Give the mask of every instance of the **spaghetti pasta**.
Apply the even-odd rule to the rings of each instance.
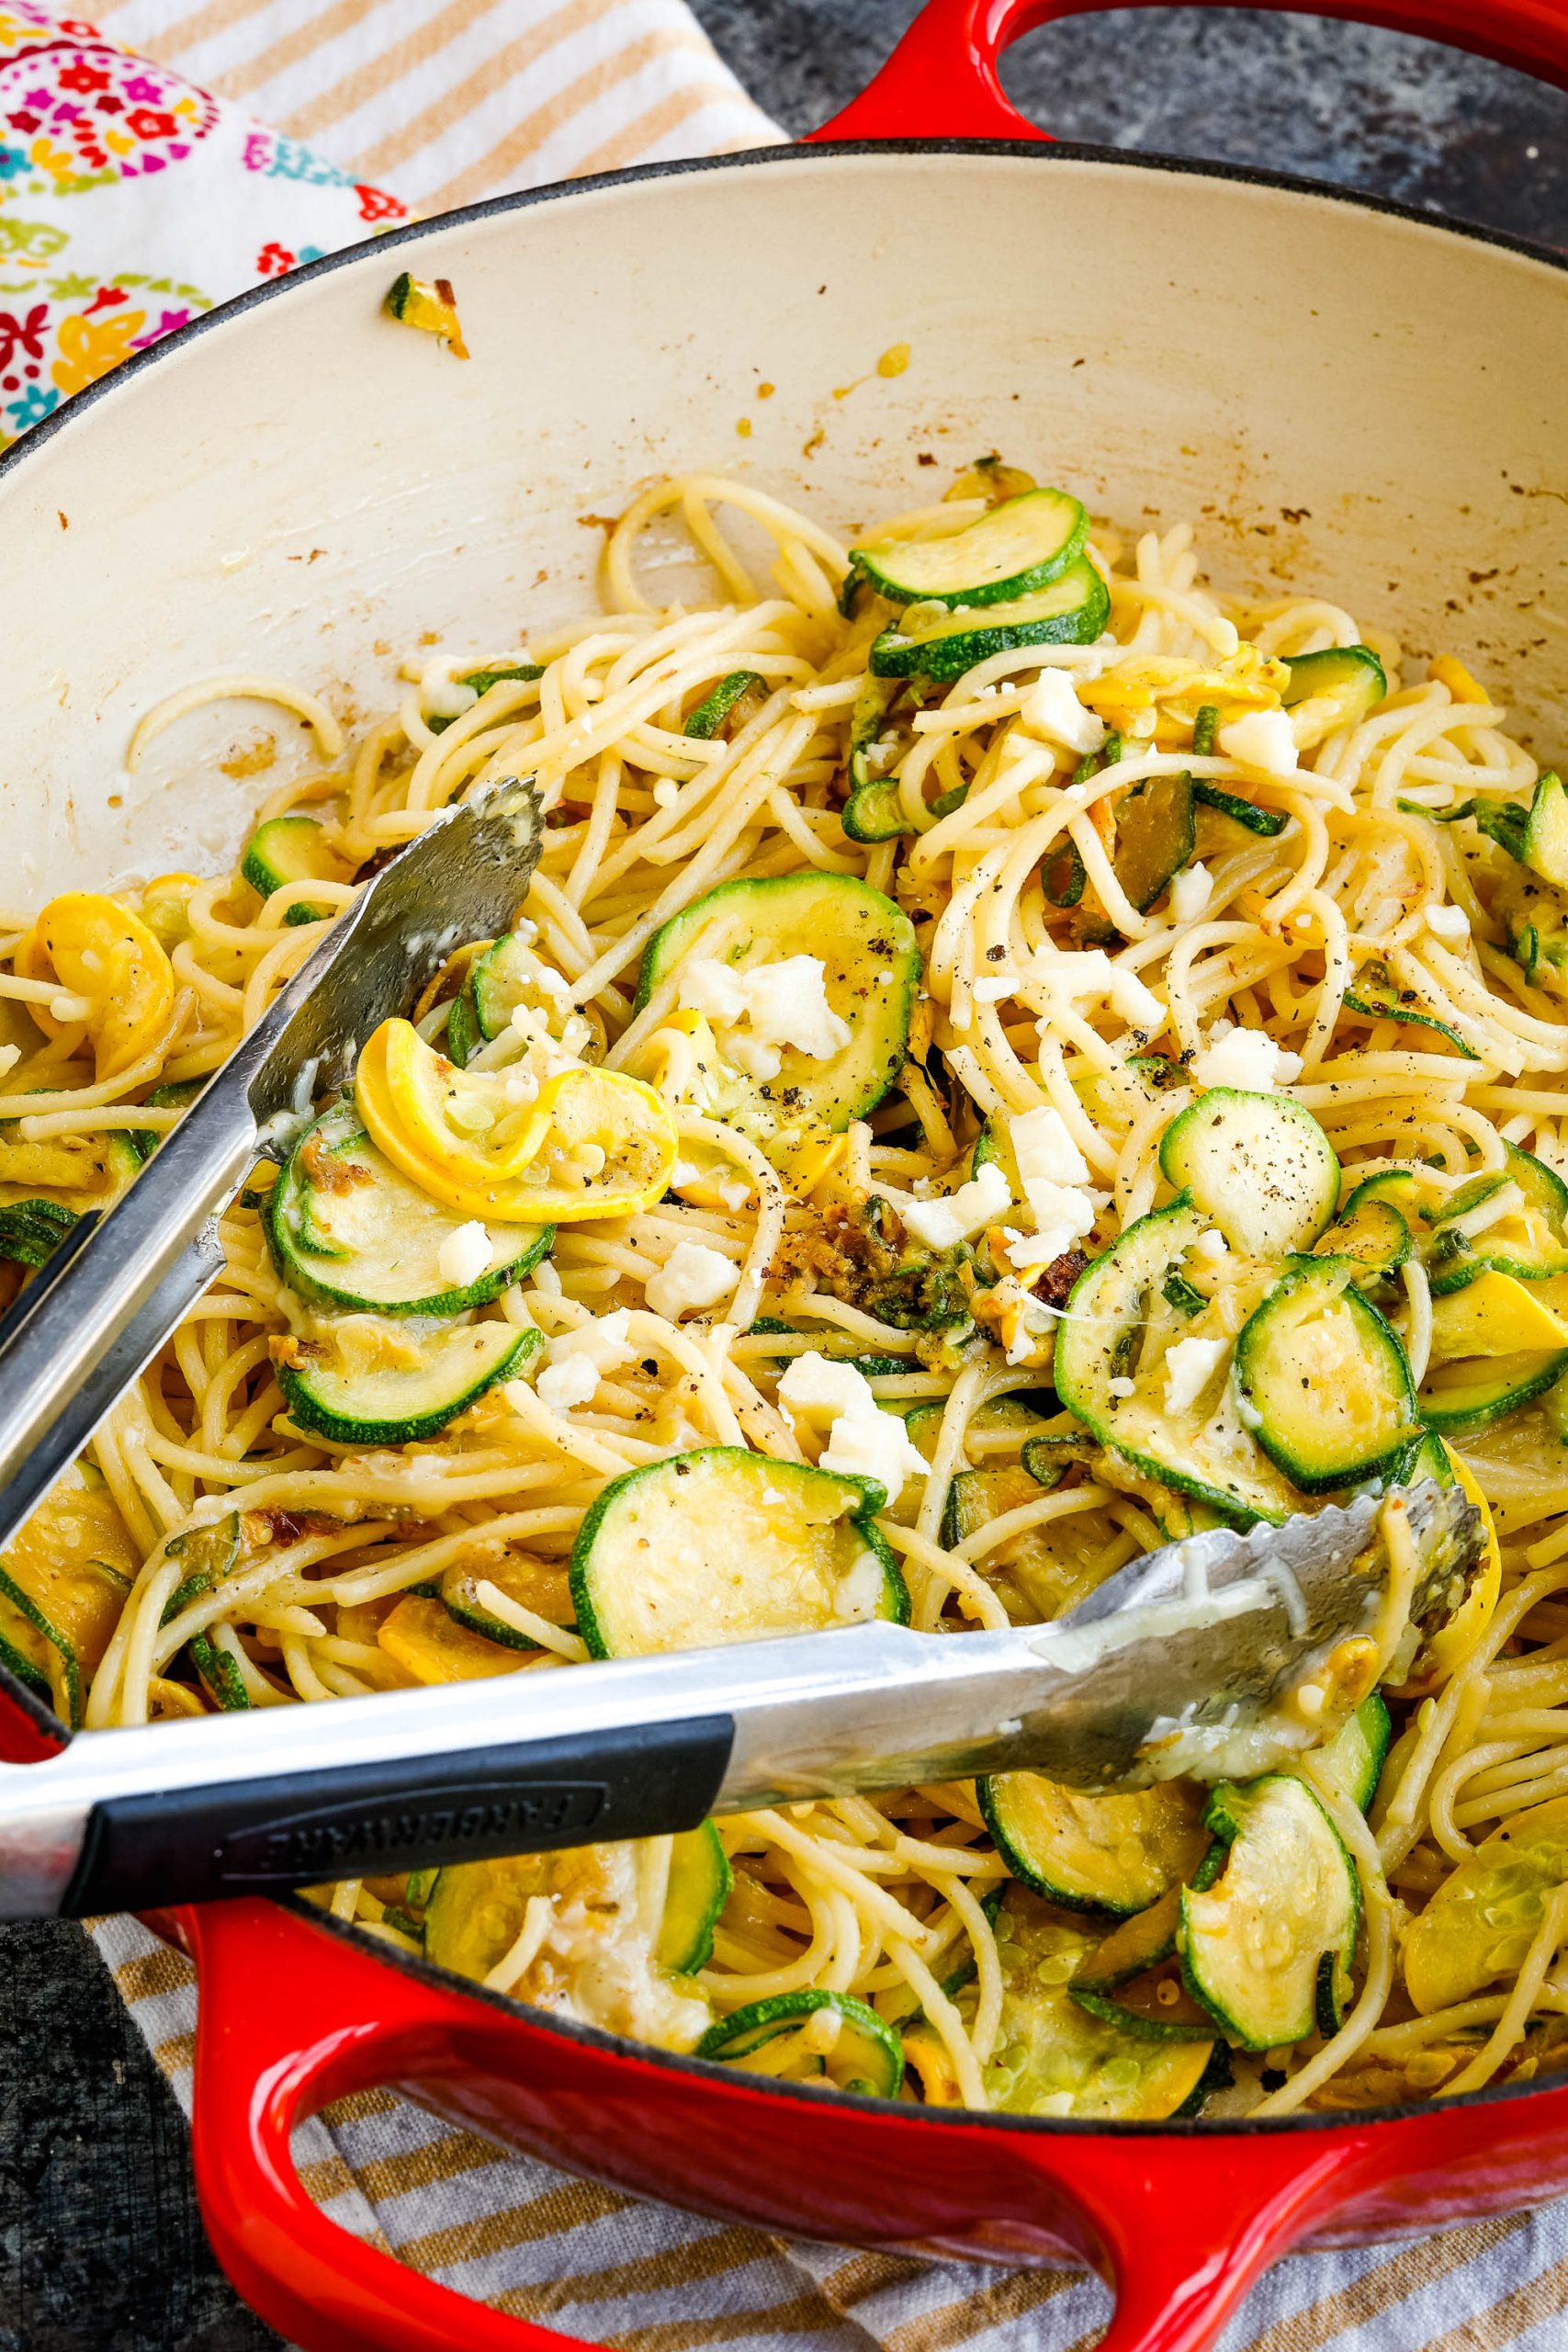
[[[1083,557],[1104,616],[1087,644],[999,633],[945,675],[877,673],[879,631],[981,628],[986,605],[890,605],[822,527],[750,484],[702,475],[650,485],[608,535],[605,615],[565,624],[486,668],[427,649],[404,665],[398,707],[350,743],[312,694],[244,672],[168,698],[141,722],[130,754],[214,695],[262,696],[309,723],[323,764],[274,791],[256,820],[309,820],[320,871],[363,876],[454,799],[532,775],[548,826],[502,1017],[476,1023],[476,942],[413,1009],[418,1039],[471,1076],[472,1136],[522,1118],[564,1067],[640,1080],[668,1109],[673,1167],[627,1214],[559,1223],[550,1246],[458,1317],[527,1342],[535,1360],[426,1434],[380,1442],[304,1409],[299,1375],[320,1333],[267,1235],[276,1170],[263,1168],[220,1221],[226,1268],[5,1560],[3,1662],[95,1727],[239,1705],[273,1707],[490,1671],[557,1671],[592,1647],[567,1568],[608,1487],[673,1457],[728,1447],[808,1470],[853,1454],[841,1379],[852,1374],[923,1461],[922,1475],[881,1477],[878,1545],[918,1626],[951,1632],[1056,1613],[1127,1559],[1200,1522],[1202,1499],[1045,1396],[1075,1278],[1176,1191],[1161,1146],[1186,1108],[1226,1089],[1292,1102],[1318,1125],[1351,1186],[1404,1170],[1420,1196],[1393,1220],[1453,1243],[1405,1250],[1373,1305],[1425,1416],[1450,1430],[1494,1510],[1501,1580],[1393,1709],[1403,1719],[1370,1826],[1312,1759],[1301,1769],[1352,1855],[1365,1919],[1347,2020],[1261,2053],[1202,2013],[1164,2042],[1064,2002],[1096,1939],[1060,1887],[1021,1919],[1017,1866],[971,1789],[930,1788],[725,1819],[725,1883],[705,1936],[668,1964],[679,1881],[667,1844],[513,1864],[502,1944],[472,1971],[491,1986],[687,2048],[712,2021],[758,2017],[749,2062],[795,2079],[864,2084],[875,2035],[906,2027],[920,2097],[1054,2112],[1169,2113],[1183,2083],[1214,2112],[1363,2103],[1463,2089],[1563,2063],[1568,1879],[1542,1885],[1521,1961],[1418,2015],[1399,1965],[1408,1923],[1527,1810],[1568,1795],[1568,1468],[1553,1387],[1568,1362],[1551,1338],[1568,1272],[1485,1254],[1486,1217],[1521,1220],[1520,1168],[1568,1170],[1568,896],[1465,807],[1501,795],[1518,820],[1540,801],[1537,763],[1451,662],[1417,675],[1395,644],[1315,594],[1263,604],[1224,596],[1201,576],[1190,530],[1091,533]],[[354,891],[310,866],[265,895],[239,876],[165,876],[97,908],[137,919],[131,1006],[62,941],[60,900],[0,937],[0,1283],[16,1288],[82,1208],[108,1205]],[[795,876],[869,887],[918,940],[920,979],[888,1072],[845,1116],[742,1116],[825,1013],[823,945],[783,1015],[658,944],[712,892]],[[1028,478],[984,465],[880,534],[882,555],[982,525]],[[333,1911],[400,1948],[422,1948],[433,1890],[374,1877],[324,1891]],[[711,606],[660,606],[649,551],[682,532],[715,576]],[[1452,1373],[1530,1354],[1536,1371],[1495,1409],[1452,1408]],[[1175,1345],[1229,1349],[1241,1320],[1191,1257],[1186,1290],[1230,1329]],[[1171,2057],[1204,2037],[1235,2045],[1230,2088]],[[1362,701],[1337,689],[1330,657],[1351,655],[1387,689]],[[1456,1358],[1453,1329],[1465,1299],[1499,1320]],[[729,699],[710,730],[689,723],[719,686]],[[1538,1319],[1506,1346],[1521,1286]]]

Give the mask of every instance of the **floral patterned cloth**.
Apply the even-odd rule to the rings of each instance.
[[[0,0],[0,448],[135,351],[249,285],[406,217],[407,206],[155,64],[111,45],[86,21],[51,17],[29,0]]]
[[[763,143],[781,135],[722,65],[681,0],[344,0],[325,10],[317,0],[220,0],[191,15],[180,0],[102,0],[113,28],[49,13],[34,0],[0,0],[0,449],[132,353],[246,288],[408,217],[408,201],[378,184],[388,171],[428,210],[584,170]],[[216,96],[170,66],[130,52],[138,39],[215,82]],[[260,121],[238,99],[242,90],[277,108],[308,140]],[[331,161],[317,137],[346,159]]]

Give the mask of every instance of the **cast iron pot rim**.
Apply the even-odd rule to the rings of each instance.
[[[393,254],[438,232],[625,186],[693,175],[798,166],[824,158],[899,155],[987,157],[1041,166],[1082,163],[1270,189],[1387,216],[1427,231],[1517,255],[1568,276],[1568,252],[1336,183],[1200,158],[1128,152],[1102,144],[1041,140],[889,139],[786,143],[723,155],[660,162],[499,195],[455,210],[411,220],[249,288],[141,351],[61,405],[51,415],[24,432],[0,458],[0,483],[62,430],[69,430],[104,400],[136,378],[184,352],[194,341],[260,305],[288,297],[292,288],[363,262],[369,254]]]
[[[897,155],[984,156],[1035,165],[1084,163],[1272,189],[1388,216],[1427,231],[1540,262],[1568,277],[1568,254],[1498,230],[1438,215],[1365,191],[1254,167],[1078,142],[910,138],[792,143],[718,156],[672,160],[504,194],[451,211],[412,220],[249,288],[133,356],[24,433],[0,458],[0,484],[62,430],[70,430],[104,399],[243,314],[333,272],[405,248],[438,232],[634,183],[757,167],[787,168],[823,158]],[[986,2130],[1142,2140],[1337,2130],[1419,2119],[1434,2112],[1433,2102],[1290,2117],[1168,2120],[1155,2123],[1070,2118],[1043,2118],[909,2105],[839,2091],[833,2099],[897,2122],[961,2131]],[[448,1994],[457,1985],[464,1996],[587,2049],[710,2081],[735,2075],[723,2063],[672,2053],[522,2004],[374,1939],[293,1894],[270,1897],[314,1926]],[[1,1667],[0,1688],[41,1730],[69,1737],[65,1725]],[[1443,2102],[1444,2109],[1531,2098],[1554,2086],[1550,2080],[1487,2088]],[[821,2105],[821,2091],[770,2080],[767,2095]]]

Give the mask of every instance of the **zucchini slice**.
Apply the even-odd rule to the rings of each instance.
[[[206,1083],[205,1078],[163,1085],[152,1090],[145,1098],[144,1108],[186,1108],[200,1094]],[[139,1159],[144,1163],[163,1142],[166,1130],[124,1130],[123,1139],[136,1153]]]
[[[1263,838],[1276,838],[1291,821],[1288,812],[1268,808],[1225,790],[1206,780],[1200,780],[1192,786],[1195,803]],[[1193,746],[1194,754],[1199,755],[1196,740]]]
[[[1325,1258],[1297,1260],[1249,1317],[1236,1340],[1234,1375],[1247,1421],[1260,1447],[1303,1493],[1321,1495],[1376,1475],[1401,1457],[1419,1430],[1416,1402],[1403,1346],[1390,1325],[1355,1284],[1358,1261]]]
[[[0,1261],[35,1270],[45,1265],[77,1221],[78,1213],[52,1200],[40,1197],[20,1199],[0,1205]]]
[[[74,1659],[84,1690],[101,1663],[141,1560],[101,1475],[95,1466],[77,1461],[62,1474],[0,1558],[7,1583],[23,1597],[16,1605],[31,1634],[12,1623],[9,1640],[47,1679],[52,1668],[62,1720],[69,1721],[70,1677],[65,1668],[66,1651]],[[40,1618],[51,1631],[46,1635],[39,1629]]]
[[[1381,1694],[1373,1691],[1317,1754],[1317,1765],[1359,1812],[1367,1813],[1375,1794],[1392,1737],[1390,1712]],[[1451,1470],[1444,1483],[1451,1481]]]
[[[1454,1027],[1422,1009],[1414,990],[1397,989],[1383,967],[1374,963],[1367,965],[1357,977],[1355,988],[1347,990],[1343,1000],[1344,1010],[1372,1021],[1385,1020],[1428,1030],[1442,1035],[1462,1057],[1473,1061],[1481,1057]]]
[[[1108,1574],[1103,1536],[1099,1531],[1079,1532],[1078,1519],[1071,1517],[1023,1531],[981,1558],[978,1570],[993,1587],[1013,1623],[1045,1623],[1060,1617],[1096,1589]],[[1068,1465],[1070,1441],[1050,1450],[1062,1457],[1050,1464],[1042,1462],[1038,1440],[1031,1464],[959,1472],[953,1479],[945,1501],[941,1541],[951,1549],[1009,1512],[1039,1499],[1043,1486],[1056,1483]]]
[[[1188,1783],[1170,1781],[1136,1792],[1088,1795],[1026,1770],[985,1777],[976,1782],[977,1798],[990,1831],[1013,1877],[1068,1909],[1105,1911],[1120,1916],[1142,1912],[1166,1892],[1189,1878],[1211,1846],[1198,1798]]]
[[[934,537],[879,541],[851,550],[851,563],[879,594],[900,605],[926,600],[948,606],[987,607],[1021,598],[1055,582],[1079,557],[1088,535],[1089,519],[1080,503],[1064,491],[1048,487],[1033,489],[1004,501],[965,526]]]
[[[1432,1233],[1427,1269],[1434,1297],[1461,1287],[1488,1267],[1528,1283],[1568,1272],[1568,1184],[1540,1159],[1512,1145],[1506,1145],[1506,1169],[1472,1178],[1428,1213]],[[1501,1214],[1485,1219],[1484,1211],[1509,1183],[1517,1191]]]
[[[539,1332],[497,1320],[423,1329],[416,1324],[387,1325],[375,1318],[355,1317],[334,1325],[329,1340],[297,1342],[299,1362],[276,1365],[276,1375],[296,1425],[346,1445],[400,1446],[434,1435],[503,1380],[518,1374],[542,1343]]]
[[[1500,845],[1516,861],[1555,888],[1568,888],[1568,791],[1557,771],[1549,769],[1539,775],[1529,808],[1498,796],[1478,795],[1465,803],[1441,812],[1424,811],[1447,824],[1472,816],[1482,832]]]
[[[833,2088],[890,2098],[897,2097],[904,2081],[905,2057],[901,2033],[864,2003],[845,1993],[818,1988],[776,1995],[746,2006],[707,2030],[692,2054],[744,2066],[749,2059],[784,2034],[799,2033],[814,2067]],[[807,2021],[826,2012],[837,2019],[837,2034],[830,2040],[825,2033],[820,2043]]]
[[[1116,804],[1113,868],[1116,878],[1137,912],[1147,912],[1168,886],[1177,872],[1191,859],[1195,846],[1193,785],[1189,774],[1157,776],[1134,789]],[[1073,903],[1077,900],[1053,900],[1056,903]]]
[[[1359,1191],[1339,1218],[1326,1228],[1314,1245],[1314,1254],[1353,1260],[1363,1269],[1365,1277],[1382,1284],[1389,1282],[1410,1255],[1414,1244],[1408,1223],[1391,1200],[1375,1196],[1360,1197]]]
[[[544,675],[543,664],[521,663],[490,665],[461,676],[456,683],[472,689],[479,699],[495,684],[508,683],[532,683]],[[457,714],[427,715],[424,722],[430,733],[438,734],[453,724]]]
[[[395,1316],[455,1314],[488,1304],[536,1263],[553,1241],[554,1228],[499,1224],[483,1225],[491,1262],[471,1283],[454,1283],[440,1271],[442,1250],[468,1221],[437,1204],[389,1163],[365,1134],[351,1101],[332,1107],[301,1138],[269,1196],[263,1221],[275,1265],[281,1278],[304,1299],[327,1309]]]
[[[879,1486],[737,1449],[715,1447],[657,1461],[609,1482],[585,1517],[572,1552],[570,1574],[580,1632],[594,1657],[640,1655],[784,1635],[876,1617],[908,1623],[908,1597],[895,1557],[870,1516],[886,1498]]]
[[[1525,1283],[1490,1268],[1461,1288],[1439,1295],[1432,1303],[1431,1361],[1436,1363],[1471,1357],[1491,1357],[1533,1350],[1568,1350],[1568,1325],[1547,1301],[1554,1286],[1548,1283]]]
[[[898,780],[893,776],[865,782],[856,787],[840,813],[840,820],[846,836],[857,844],[869,845],[899,837],[914,831],[904,810]]]
[[[1173,1186],[1185,1190],[1233,1248],[1252,1258],[1274,1258],[1310,1248],[1334,1216],[1339,1190],[1339,1165],[1326,1136],[1310,1113],[1287,1098],[1221,1087],[1210,1089],[1172,1122],[1160,1141],[1160,1170]]]
[[[1135,1222],[1077,1278],[1057,1331],[1053,1376],[1062,1402],[1105,1444],[1157,1482],[1213,1509],[1228,1521],[1283,1521],[1300,1507],[1299,1497],[1258,1447],[1238,1414],[1233,1382],[1207,1382],[1189,1406],[1172,1412],[1166,1401],[1165,1356],[1173,1342],[1188,1335],[1190,1319],[1166,1297],[1164,1286],[1172,1269],[1181,1273],[1189,1251],[1213,1222],[1185,1194]]]
[[[919,674],[940,681],[954,680],[989,656],[1030,645],[1054,643],[1090,644],[1102,631],[1110,616],[1110,595],[1100,572],[1081,556],[1048,585],[1014,600],[953,609],[935,599],[910,605],[874,640],[870,667],[878,677],[903,677]]]
[[[265,821],[252,836],[242,856],[241,876],[265,899],[278,889],[314,879],[345,883],[352,879],[351,868],[328,846],[326,832],[318,820],[302,815],[288,815]],[[328,918],[335,909],[298,900],[288,909],[284,921],[289,925],[300,925]]]
[[[454,1623],[494,1644],[536,1656],[540,1645],[531,1635],[493,1614],[478,1595],[480,1583],[491,1585],[503,1596],[553,1623],[565,1624],[570,1616],[570,1585],[563,1569],[519,1554],[473,1564],[454,1563],[442,1576],[438,1593]]]
[[[716,1824],[708,1818],[693,1830],[673,1837],[663,1917],[654,1950],[658,1963],[671,1973],[694,1973],[706,1966],[712,1955],[715,1928],[732,1890],[733,1873]]]
[[[1213,2042],[1214,2022],[1185,1989],[1176,1948],[1180,1914],[1179,1889],[1172,1887],[1146,1910],[1127,1919],[1081,1962],[1068,1985],[1069,1996],[1090,2014],[1138,2039]]]
[[[1311,699],[1332,696],[1337,706],[1331,725],[1335,729],[1358,723],[1387,694],[1386,675],[1377,656],[1367,646],[1358,644],[1285,658],[1289,675],[1280,698],[1287,710]]]
[[[897,758],[897,740],[887,726],[889,711],[907,690],[900,681],[881,679],[868,673],[862,684],[851,716],[849,778],[855,791],[885,776]]]
[[[1470,1998],[1494,1982],[1516,1975],[1540,1927],[1546,1898],[1568,1880],[1568,1797],[1557,1797],[1521,1813],[1486,1838],[1441,1883],[1409,1929],[1402,1948],[1405,1984],[1416,2010],[1423,2016]]]
[[[1303,1781],[1272,1773],[1242,1786],[1222,1781],[1211,1792],[1204,1822],[1229,1849],[1223,1871],[1209,1891],[1182,1890],[1178,1943],[1188,1989],[1237,2047],[1259,2052],[1287,2046],[1314,2033],[1337,2031],[1359,1923],[1359,1887],[1354,1865],[1325,1808]]]
[[[994,2109],[1006,2113],[1129,2122],[1157,2122],[1183,2109],[1204,2083],[1215,2039],[1188,2041],[1129,2032],[1089,2012],[1068,1991],[1076,1969],[1095,1949],[1093,1931],[1062,1917],[1032,1894],[1014,1885],[1008,1892],[996,1927],[1004,1989],[996,2052],[983,2077]]]
[[[851,1028],[850,1042],[832,1055],[818,1057],[785,1044],[776,1077],[761,1082],[729,1064],[710,1075],[713,1111],[762,1142],[796,1130],[825,1127],[840,1134],[881,1101],[903,1066],[921,961],[912,923],[892,901],[854,876],[814,872],[724,884],[700,897],[657,932],[644,951],[635,1010],[645,1007],[655,989],[693,959],[716,959],[742,973],[806,955],[820,962],[829,1007]]]
[[[1469,1359],[1431,1366],[1416,1396],[1420,1418],[1431,1430],[1450,1438],[1481,1430],[1541,1396],[1568,1370],[1568,1352],[1552,1349]]]
[[[728,673],[687,717],[684,731],[689,738],[705,741],[713,739],[738,704],[754,688],[762,688],[765,683],[758,673],[743,669]]]

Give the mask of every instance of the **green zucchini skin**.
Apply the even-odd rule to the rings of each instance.
[[[847,837],[860,845],[872,845],[915,831],[904,812],[897,778],[891,776],[862,784],[855,789],[840,812],[840,821]]]
[[[552,1244],[555,1228],[494,1225],[487,1227],[494,1262],[469,1285],[451,1285],[441,1274],[435,1259],[444,1241],[468,1221],[430,1200],[386,1160],[363,1130],[351,1102],[332,1106],[301,1137],[267,1199],[261,1221],[279,1278],[310,1304],[336,1313],[370,1313],[395,1317],[456,1315],[488,1305],[536,1264]]]
[[[1544,1395],[1568,1372],[1568,1351],[1531,1351],[1514,1355],[1476,1360],[1480,1369],[1466,1384],[1435,1382],[1430,1373],[1416,1396],[1421,1419],[1430,1431],[1447,1437],[1461,1437],[1478,1432]]]
[[[833,1057],[818,1059],[786,1048],[778,1078],[762,1085],[737,1069],[725,1073],[721,1114],[762,1143],[807,1126],[841,1133],[880,1103],[903,1068],[921,961],[913,924],[890,899],[855,876],[811,873],[720,884],[664,924],[648,943],[640,968],[634,1013],[643,1012],[655,989],[690,958],[717,956],[743,970],[806,953],[821,961],[830,1007],[852,1029],[851,1042]]]
[[[908,1623],[909,1596],[895,1555],[873,1520],[887,1500],[881,1486],[732,1447],[710,1447],[646,1464],[609,1482],[587,1512],[570,1555],[570,1578],[578,1630],[594,1658],[637,1655],[817,1630],[865,1615]],[[864,1588],[846,1612],[831,1582],[860,1572]],[[802,1524],[829,1530],[819,1560],[800,1539]]]
[[[1110,1388],[1149,1329],[1170,1267],[1178,1266],[1212,1222],[1184,1192],[1165,1207],[1138,1219],[1077,1278],[1058,1328],[1053,1376],[1062,1403],[1104,1444],[1152,1478],[1214,1511],[1227,1523],[1247,1525],[1261,1518],[1280,1524],[1299,1507],[1299,1497],[1239,1424],[1212,1442],[1203,1423],[1176,1421],[1144,1396],[1119,1397]]]
[[[1223,1781],[1211,1792],[1204,1820],[1228,1849],[1223,1870],[1209,1891],[1182,1890],[1178,1943],[1186,1987],[1235,2046],[1255,2052],[1287,2046],[1318,2030],[1337,2030],[1341,1987],[1348,1980],[1361,1917],[1359,1885],[1354,1864],[1324,1805],[1302,1780],[1275,1772],[1241,1786]]]
[[[1234,1377],[1258,1444],[1303,1494],[1325,1494],[1374,1476],[1400,1460],[1419,1430],[1419,1415],[1407,1362],[1396,1333],[1354,1283],[1355,1261],[1297,1258],[1245,1324],[1236,1342]]]
[[[367,1374],[340,1363],[276,1364],[276,1374],[295,1423],[344,1444],[393,1447],[434,1435],[502,1381],[517,1376],[544,1342],[536,1329],[487,1323],[447,1327],[424,1336],[425,1359],[415,1372]]]
[[[242,857],[241,876],[265,899],[279,888],[311,880],[343,880],[346,873],[343,863],[328,847],[324,829],[316,820],[301,815],[288,815],[266,820],[251,838]],[[289,907],[284,919],[288,925],[300,925],[325,919],[336,910],[301,901]]]
[[[940,682],[953,681],[992,655],[1036,644],[1092,642],[1102,632],[1110,615],[1110,594],[1100,575],[1087,560],[1081,557],[1047,586],[1018,599],[956,612],[931,603],[908,608],[898,622],[890,624],[872,645],[872,672],[882,677],[926,676]],[[942,616],[915,624],[910,615],[937,615]]]
[[[977,1800],[987,1826],[1013,1878],[1061,1907],[1127,1917],[1142,1912],[1190,1875],[1209,1846],[1195,1802],[1185,1788],[1171,1781],[1137,1792],[1087,1797],[1035,1773],[1019,1771],[984,1777],[976,1782]]]
[[[1131,903],[1139,913],[1146,913],[1165,891],[1178,871],[1190,861],[1195,848],[1194,790],[1190,776],[1185,774],[1156,777],[1135,787],[1116,807],[1113,871]],[[1076,904],[1077,898],[1053,900],[1059,904]],[[1082,896],[1082,882],[1076,884],[1077,898]]]
[[[1568,1272],[1568,1186],[1544,1161],[1515,1146],[1506,1145],[1505,1171],[1479,1176],[1457,1189],[1427,1220],[1433,1237],[1427,1253],[1428,1280],[1434,1298],[1456,1290],[1489,1269],[1529,1282]],[[1506,1216],[1471,1241],[1454,1230],[1455,1220],[1483,1202],[1504,1181],[1516,1183],[1524,1196],[1524,1209],[1536,1227],[1534,1238],[1510,1238],[1506,1231],[1513,1217]]]
[[[77,1213],[51,1200],[40,1197],[16,1201],[0,1206],[0,1261],[35,1270],[45,1265],[77,1222]]]
[[[1313,697],[1334,695],[1340,706],[1334,723],[1338,727],[1358,723],[1387,693],[1387,681],[1381,662],[1369,647],[1358,644],[1285,658],[1289,677],[1280,699],[1288,710]]]
[[[466,674],[457,683],[473,688],[481,701],[491,686],[505,683],[532,683],[544,675],[542,664],[520,663],[485,667]],[[439,734],[456,722],[452,716],[437,715],[426,718],[425,724],[431,733]]]
[[[1317,1766],[1364,1815],[1375,1796],[1393,1736],[1392,1719],[1386,1703],[1379,1692],[1373,1691],[1316,1755]]]
[[[1334,1216],[1340,1183],[1339,1164],[1326,1136],[1308,1111],[1287,1098],[1224,1087],[1209,1088],[1166,1129],[1160,1144],[1160,1170],[1171,1185],[1186,1191],[1233,1248],[1255,1258],[1272,1258],[1308,1249]]]
[[[820,1988],[775,1995],[747,2006],[709,2028],[694,2048],[694,2056],[743,2065],[750,2054],[826,2008],[836,2011],[841,2020],[839,2042],[826,2068],[835,2088],[887,2098],[896,2098],[902,2086],[906,2064],[902,2037],[897,2029],[852,1995]]]
[[[705,741],[714,738],[736,705],[751,690],[765,685],[760,673],[748,670],[739,670],[729,673],[717,684],[705,699],[688,715],[684,730],[688,738]]]
[[[710,1819],[673,1838],[664,1915],[654,1952],[659,1964],[672,1973],[694,1973],[706,1967],[712,1956],[715,1928],[733,1888],[733,1872],[716,1824]]]
[[[1058,489],[1044,487],[1024,492],[996,505],[961,529],[933,538],[881,541],[850,550],[852,566],[882,597],[901,606],[919,602],[983,608],[1016,600],[1048,586],[1079,559],[1088,536],[1089,517],[1079,501]]]
[[[1292,820],[1287,812],[1267,808],[1226,791],[1207,780],[1200,780],[1193,785],[1193,798],[1198,805],[1225,818],[1262,838],[1274,838],[1283,831]],[[1201,756],[1195,738],[1193,748],[1194,756]]]

